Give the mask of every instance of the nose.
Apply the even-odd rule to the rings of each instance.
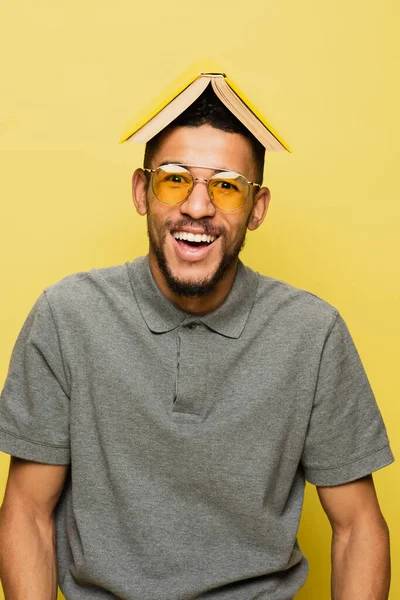
[[[180,206],[181,212],[189,216],[193,219],[200,219],[206,217],[211,217],[215,215],[216,210],[208,195],[207,188],[207,180],[200,178],[195,178],[192,190],[187,198]]]

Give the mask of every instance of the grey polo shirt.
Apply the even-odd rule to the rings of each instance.
[[[127,600],[192,600],[201,598],[224,600],[290,600],[306,580],[308,566],[296,539],[306,480],[321,486],[340,484],[361,477],[392,462],[393,458],[382,419],[358,355],[345,324],[335,308],[311,294],[256,273],[240,263],[234,285],[223,306],[203,317],[194,317],[176,308],[161,294],[152,277],[146,257],[131,263],[74,274],[46,288],[35,303],[16,341],[0,404],[0,448],[10,454],[40,462],[71,465],[65,487],[56,509],[57,547],[60,587],[68,600],[119,598]]]

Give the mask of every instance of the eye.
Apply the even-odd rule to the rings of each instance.
[[[174,184],[175,186],[188,185],[191,183],[191,176],[189,172],[185,168],[178,165],[170,164],[166,164],[158,168],[156,172],[156,178],[161,182],[170,184]]]
[[[166,183],[169,183],[177,185],[184,185],[186,186],[191,184],[190,174],[189,176],[185,176],[184,174],[178,173],[169,173],[163,175],[162,181]]]
[[[225,190],[238,191],[238,187],[232,183],[226,180],[215,180],[217,181],[213,182],[213,187],[216,187]]]

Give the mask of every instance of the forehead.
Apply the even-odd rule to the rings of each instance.
[[[198,127],[177,127],[167,132],[162,136],[152,159],[152,168],[156,167],[165,162],[177,163],[222,168],[239,172],[249,177],[254,177],[254,159],[250,141],[241,134],[225,132],[208,125],[203,125]]]

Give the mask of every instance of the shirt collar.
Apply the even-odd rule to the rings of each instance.
[[[156,333],[162,333],[173,330],[186,320],[203,323],[210,328],[220,334],[232,338],[239,338],[245,326],[253,305],[258,285],[258,274],[247,267],[239,260],[236,276],[232,287],[228,296],[222,305],[212,312],[202,316],[192,315],[178,308],[165,297],[155,282],[150,269],[147,255],[126,263],[132,289],[142,315],[150,330]]]

